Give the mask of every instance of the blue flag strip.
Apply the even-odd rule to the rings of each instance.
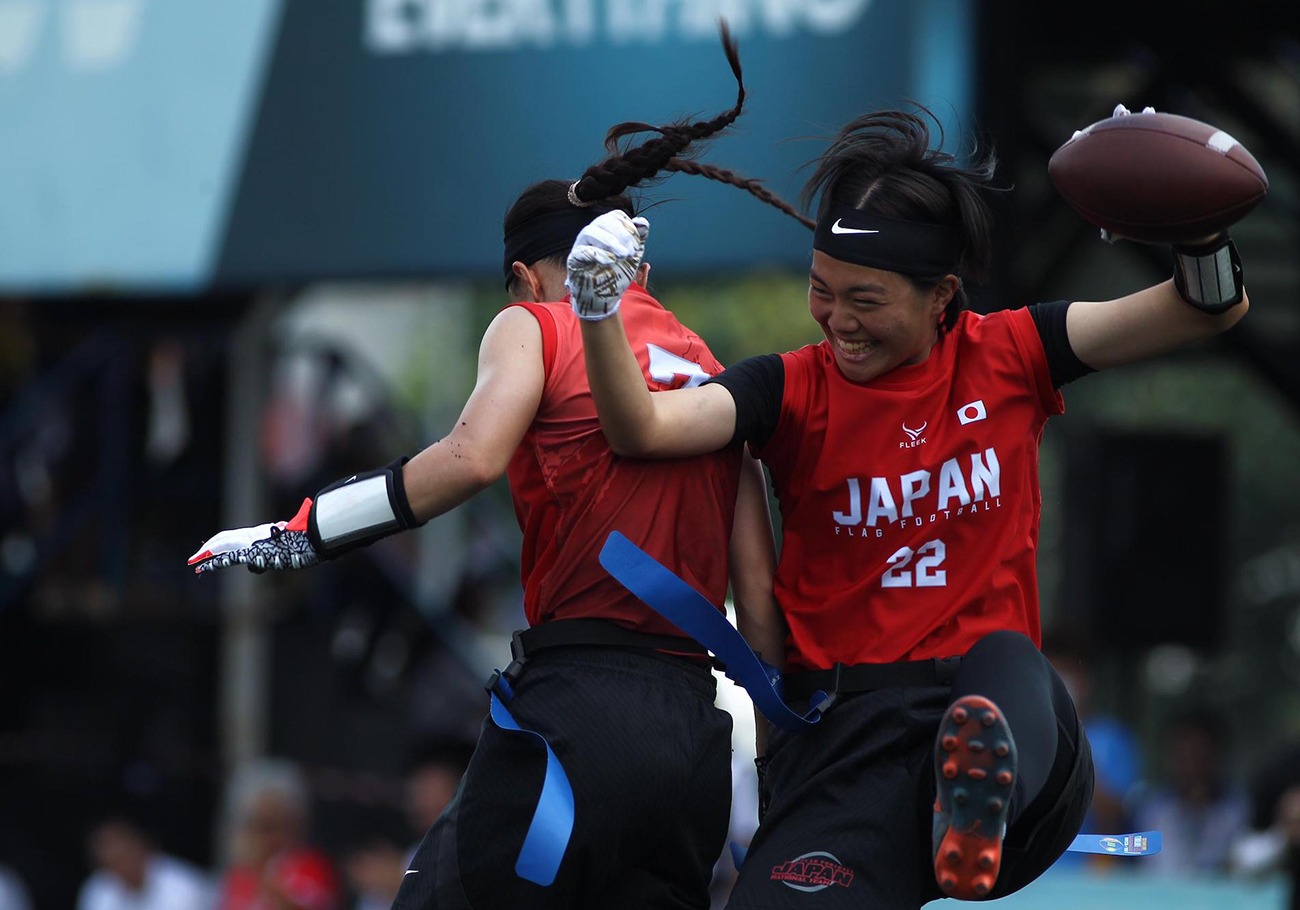
[[[1067,849],[1070,852],[1124,856],[1137,856],[1152,855],[1161,851],[1162,844],[1161,831],[1149,831],[1137,833],[1108,836],[1092,834],[1079,834]],[[729,844],[732,861],[738,872],[746,857],[748,848],[732,840]]]
[[[542,735],[520,727],[494,690],[490,695],[492,720],[501,729],[534,737],[542,743],[546,751],[546,770],[541,792],[514,869],[520,877],[542,886],[548,886],[553,883],[573,830],[574,818],[574,797],[570,783],[558,758]]]
[[[1107,855],[1128,856],[1137,856],[1152,855],[1161,851],[1162,845],[1161,831],[1148,831],[1135,833],[1115,835],[1079,834],[1068,849],[1072,852]]]
[[[613,531],[608,537],[599,557],[601,565],[620,583],[648,606],[715,655],[725,666],[725,674],[747,690],[755,705],[774,726],[791,733],[803,732],[817,722],[829,699],[819,691],[811,700],[812,708],[803,716],[791,710],[781,698],[781,672],[760,659],[722,613],[701,594],[619,532]]]

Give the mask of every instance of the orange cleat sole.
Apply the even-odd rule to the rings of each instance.
[[[1009,726],[998,707],[987,698],[970,694],[952,703],[941,722],[935,750],[936,774],[936,795],[933,836],[935,878],[943,894],[956,899],[981,900],[993,891],[1000,868],[1002,849],[1016,768],[1016,750]]]

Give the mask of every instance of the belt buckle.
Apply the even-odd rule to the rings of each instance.
[[[513,686],[517,683],[527,659],[521,636],[524,630],[516,630],[512,633],[511,648],[512,660],[505,670],[496,669],[483,688],[488,692],[497,695],[503,702],[508,703],[514,698]]]
[[[831,692],[823,692],[825,697],[815,705],[809,707],[815,708],[819,716],[825,714],[838,699],[844,664],[836,662],[833,668]]]

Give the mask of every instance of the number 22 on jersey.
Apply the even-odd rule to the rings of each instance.
[[[937,568],[946,560],[946,547],[941,539],[932,539],[916,550],[906,546],[900,548],[886,560],[890,567],[881,577],[881,587],[888,588],[935,587],[946,586],[946,570]]]

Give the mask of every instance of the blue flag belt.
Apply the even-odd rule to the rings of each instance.
[[[1161,851],[1162,845],[1161,831],[1147,831],[1129,834],[1115,835],[1080,834],[1076,837],[1068,849],[1072,852],[1095,854],[1125,856],[1137,856],[1152,855]]]
[[[1069,852],[1123,856],[1147,856],[1160,852],[1162,845],[1161,831],[1149,831],[1136,833],[1117,835],[1079,834],[1067,849]],[[732,840],[729,845],[731,857],[735,868],[739,870],[747,855],[747,848]]]
[[[817,722],[833,700],[824,692],[815,692],[810,700],[811,710],[800,715],[787,706],[782,697],[781,672],[758,657],[723,614],[701,594],[619,532],[610,533],[599,556],[600,564],[621,584],[653,610],[714,654],[729,678],[746,689],[755,705],[774,726],[791,733],[803,732]]]
[[[532,737],[541,742],[546,752],[546,768],[541,792],[515,865],[516,875],[543,887],[553,883],[572,834],[574,822],[574,798],[571,785],[560,761],[543,735],[520,727],[506,707],[505,701],[513,700],[513,693],[506,677],[497,671],[488,686],[490,697],[490,715],[494,723],[502,730]]]

